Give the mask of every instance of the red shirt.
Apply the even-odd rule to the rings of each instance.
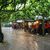
[[[32,25],[32,28],[36,28],[36,25]]]
[[[48,24],[48,28],[50,28],[50,24]]]
[[[50,24],[48,23],[46,23],[45,26],[45,28],[50,28]]]
[[[37,24],[33,25],[32,24],[32,28],[38,28],[39,25]]]

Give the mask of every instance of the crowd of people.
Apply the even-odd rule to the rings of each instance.
[[[25,26],[26,30],[27,30],[32,33],[41,35],[45,34],[43,35],[50,34],[50,21],[48,20],[44,22],[44,25],[42,21],[43,20],[38,20],[34,21],[29,27],[28,24]],[[43,31],[44,31],[44,32],[43,33]]]
[[[15,29],[23,29],[23,24],[22,23],[18,23],[14,22],[12,25],[12,28]]]
[[[25,22],[24,25],[22,23],[17,23],[15,22],[12,24],[12,27],[13,29],[24,29],[24,31],[27,31],[34,34],[39,34],[39,35],[43,35],[43,33],[44,33],[45,36],[46,34],[50,34],[50,20],[48,20],[44,22],[44,25],[42,20],[36,20],[37,21],[31,22],[28,24],[28,22]],[[44,32],[43,32],[44,31]]]

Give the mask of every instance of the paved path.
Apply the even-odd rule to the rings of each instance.
[[[4,39],[5,43],[1,44],[0,42],[0,50],[50,50],[50,38],[47,38],[40,36],[29,34],[27,31],[27,33],[23,31],[25,30],[14,30],[11,28],[4,28],[3,26],[2,31],[4,34]]]

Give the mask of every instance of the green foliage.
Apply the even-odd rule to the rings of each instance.
[[[2,12],[0,14],[0,18],[1,22],[8,22],[11,14],[11,11],[10,13],[4,12],[6,13]]]
[[[14,0],[5,0],[4,1],[2,0],[0,1],[0,8],[1,10],[14,10],[14,9],[16,5],[21,4],[21,5],[24,4],[24,7],[20,11],[19,8],[21,8],[22,6],[20,6],[16,12],[12,12],[10,13],[8,12],[8,13],[6,13],[7,15],[4,15],[5,13],[3,13],[1,17],[2,17],[2,19],[4,19],[6,21],[8,19],[9,21],[13,21],[17,19],[27,19],[30,18],[30,19],[34,19],[34,16],[39,15],[43,16],[44,18],[45,16],[47,17],[50,16],[50,0],[15,0],[15,2],[14,2]],[[7,1],[5,2],[5,1]],[[2,7],[2,9],[1,8]],[[9,3],[9,4],[8,4]],[[14,3],[15,3],[15,4]],[[2,6],[3,6],[3,7]]]
[[[27,0],[20,0],[20,4],[21,3],[27,4],[26,3]]]

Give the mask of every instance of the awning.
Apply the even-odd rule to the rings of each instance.
[[[24,22],[24,20],[17,20],[16,22],[20,23]]]

